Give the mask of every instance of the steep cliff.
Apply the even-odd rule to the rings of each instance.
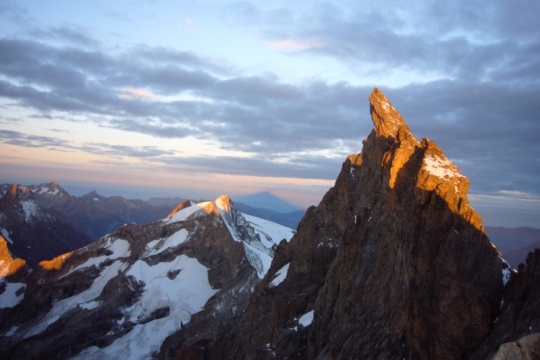
[[[373,359],[461,359],[471,355],[491,329],[493,322],[499,314],[504,284],[510,272],[487,237],[478,214],[470,207],[467,198],[468,180],[431,140],[416,140],[404,120],[380,91],[375,89],[369,98],[374,129],[364,141],[362,153],[347,158],[333,188],[327,193],[319,205],[308,210],[291,242],[279,244],[269,273],[256,287],[244,316],[228,333],[196,348],[188,344],[178,345],[177,358],[253,358],[262,359],[285,358],[334,359],[368,358]]]

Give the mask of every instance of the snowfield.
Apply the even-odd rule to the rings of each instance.
[[[207,269],[196,260],[180,254],[174,261],[167,263],[161,263],[151,266],[141,260],[134,263],[125,275],[130,275],[146,284],[141,299],[133,306],[124,310],[125,318],[121,322],[129,320],[134,322],[143,319],[159,309],[169,308],[169,315],[143,324],[138,324],[128,333],[105,348],[89,347],[73,359],[149,359],[154,352],[158,351],[165,338],[180,328],[181,324],[189,322],[191,315],[201,310],[208,299],[219,290],[212,289],[208,282]],[[176,278],[171,280],[167,277],[167,273],[172,270],[181,270]]]
[[[192,234],[180,223],[176,231],[167,237],[143,240],[147,243],[140,244],[137,237],[125,239],[107,235],[98,242],[77,250],[78,254],[95,254],[84,261],[74,262],[82,256],[62,255],[66,268],[61,270],[63,275],[51,280],[37,279],[38,285],[47,281],[63,281],[69,275],[76,273],[82,274],[90,268],[99,271],[88,289],[69,297],[54,301],[49,311],[30,323],[12,327],[4,336],[26,338],[41,334],[69,311],[96,311],[96,317],[102,306],[111,306],[111,300],[101,294],[108,283],[119,276],[125,276],[129,281],[129,288],[123,287],[123,291],[133,291],[133,301],[119,308],[123,318],[105,320],[120,325],[130,321],[133,325],[132,329],[103,348],[93,346],[83,350],[73,359],[150,359],[165,339],[190,321],[192,315],[202,310],[209,299],[220,290],[211,288],[208,278],[209,269],[195,259],[173,250],[190,239]],[[220,214],[210,222],[216,225],[222,218],[233,240],[243,243],[247,259],[256,271],[259,278],[264,277],[270,267],[274,253],[274,247],[284,239],[289,242],[295,232],[291,229],[253,216],[240,213],[235,209],[227,196],[221,196],[214,203]],[[203,209],[212,202],[202,202],[181,210],[169,218],[154,223],[154,232],[160,234],[160,228],[179,222],[197,220],[201,216],[214,216]],[[25,283],[8,283],[5,290],[0,296],[0,308],[17,306],[24,297],[24,292],[17,296],[16,292],[25,287]],[[289,263],[278,272],[271,285],[276,286],[286,278]],[[34,202],[25,202],[23,206],[28,220],[36,214]],[[247,284],[238,284],[236,291],[242,291]],[[9,242],[8,232],[2,228],[2,233]],[[168,250],[167,256],[156,256]],[[254,291],[251,284],[248,291]]]

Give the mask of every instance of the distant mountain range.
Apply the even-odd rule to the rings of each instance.
[[[486,226],[486,231],[492,243],[496,245],[503,255],[505,259],[512,267],[517,268],[520,263],[525,263],[527,255],[536,248],[540,248],[540,229],[525,227],[514,228],[494,227]]]
[[[36,203],[43,211],[54,216],[60,220],[71,225],[76,229],[88,236],[91,240],[96,240],[126,223],[133,223],[143,224],[152,222],[163,218],[178,204],[154,206],[142,200],[129,200],[119,196],[105,197],[98,194],[94,191],[80,197],[71,195],[57,183],[53,182],[27,186],[32,193]],[[5,183],[1,188],[3,194],[10,185]]]
[[[128,200],[120,196],[103,197],[94,191],[80,197],[72,196],[56,182],[47,183],[26,186],[32,191],[35,203],[45,212],[54,216],[59,220],[72,226],[93,240],[97,239],[126,223],[146,224],[164,218],[175,207],[187,199],[178,197],[155,197],[145,201],[137,199]],[[243,213],[265,219],[295,230],[306,212],[269,192],[262,192],[236,198],[234,202],[237,209]],[[497,247],[511,266],[516,267],[521,263],[525,262],[527,254],[532,250],[540,247],[540,229],[526,227],[516,228],[493,227],[485,226],[486,230],[490,239]],[[9,189],[12,184],[2,184],[0,188],[0,196],[4,195]]]

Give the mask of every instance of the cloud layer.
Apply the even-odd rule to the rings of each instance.
[[[412,2],[402,6],[387,2],[362,6],[324,3],[276,8],[261,8],[249,2],[236,3],[221,9],[227,22],[259,36],[262,42],[286,56],[314,62],[330,59],[352,73],[355,80],[314,77],[301,82],[288,81],[287,74],[249,73],[217,59],[181,49],[147,44],[130,45],[113,49],[84,29],[72,26],[32,28],[0,38],[0,97],[8,100],[10,108],[19,107],[32,110],[42,122],[57,115],[66,119],[83,117],[103,127],[169,139],[193,138],[212,142],[225,151],[243,152],[242,156],[211,154],[207,156],[189,156],[158,147],[94,143],[77,145],[55,138],[5,130],[0,132],[0,141],[13,145],[83,151],[108,156],[131,156],[162,165],[203,172],[210,167],[226,174],[334,179],[346,154],[360,151],[361,141],[371,130],[367,97],[374,86],[380,86],[418,137],[424,135],[435,141],[471,180],[472,192],[479,194],[499,194],[503,191],[516,191],[540,197],[540,47],[539,4],[520,0],[512,2],[498,0],[488,3],[478,1],[436,2]],[[25,21],[24,11],[4,3],[4,18],[14,23]],[[357,81],[362,78],[383,80],[384,84]]]

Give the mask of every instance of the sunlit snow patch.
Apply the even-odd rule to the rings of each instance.
[[[447,158],[439,156],[428,155],[424,157],[423,161],[425,165],[425,170],[434,175],[440,178],[444,178],[447,177],[451,178],[456,177],[465,177],[459,173],[459,170],[455,164]]]
[[[179,211],[170,218],[167,218],[162,221],[166,222],[170,222],[169,223],[173,222],[184,221],[190,216],[207,206],[210,202],[201,202],[203,203],[193,204],[192,202],[192,205]]]

